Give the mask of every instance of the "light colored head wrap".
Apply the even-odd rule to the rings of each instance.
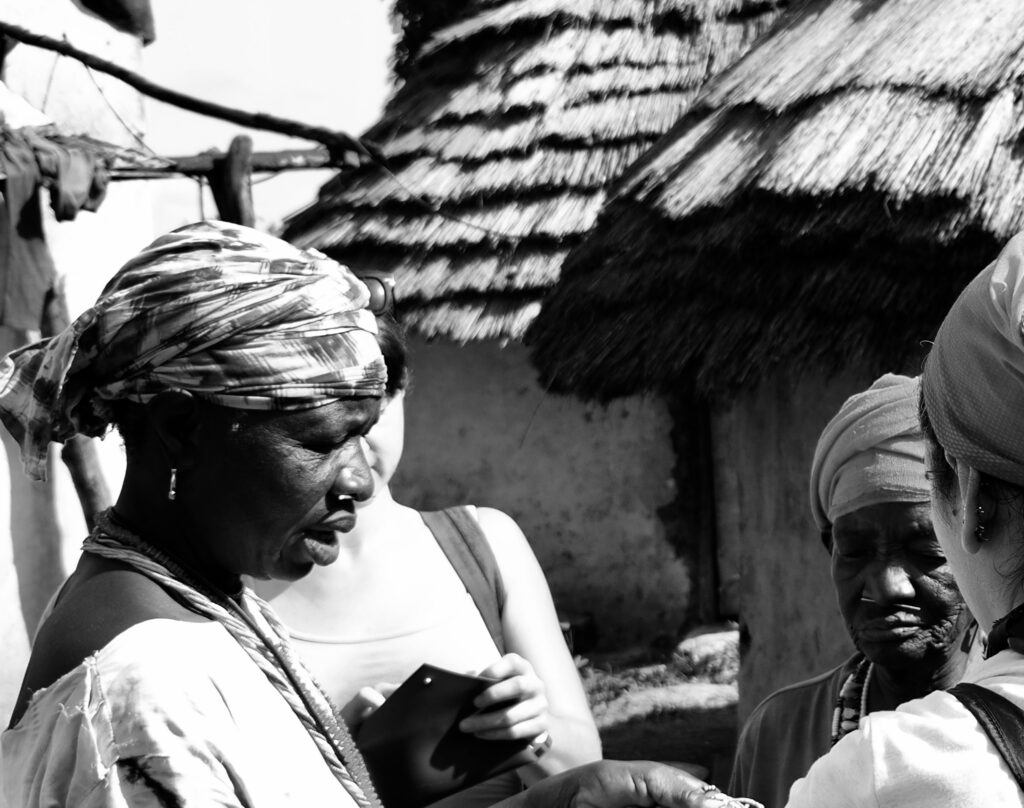
[[[956,458],[985,473],[1017,485],[1024,485],[1024,338],[1021,331],[1024,320],[1024,233],[1010,240],[996,260],[971,281],[946,315],[929,355],[923,377],[923,392],[928,416],[940,444]]]
[[[59,335],[13,352],[0,361],[0,418],[21,446],[26,474],[43,480],[49,441],[62,441],[75,434],[101,435],[109,424],[109,409],[102,402],[121,399],[145,402],[164,390],[186,391],[227,407],[255,410],[295,410],[315,407],[357,395],[381,396],[386,372],[377,342],[375,318],[365,307],[369,299],[367,288],[345,268],[316,251],[305,251],[250,228],[218,222],[199,222],[163,235],[117,272],[94,305]]]
[[[929,500],[929,485],[925,473],[925,445],[920,426],[918,410],[919,388],[918,379],[894,374],[886,374],[874,382],[870,388],[847,399],[820,436],[813,459],[810,482],[811,509],[819,529],[825,530],[839,517],[863,507],[884,502],[923,502]]]

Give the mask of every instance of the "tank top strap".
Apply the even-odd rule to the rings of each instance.
[[[1024,792],[1024,712],[1006,697],[986,687],[969,682],[961,682],[947,691],[957,699],[973,714],[990,740],[1001,755],[1014,777],[1020,790]]]
[[[505,590],[496,559],[478,521],[467,506],[458,506],[439,511],[421,512],[421,517],[464,584],[483,620],[500,654],[505,655],[506,649],[502,627],[502,616],[505,600]]]

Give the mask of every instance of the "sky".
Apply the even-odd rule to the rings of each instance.
[[[157,39],[142,52],[142,72],[150,80],[197,97],[251,112],[263,112],[358,135],[378,119],[390,88],[389,59],[394,39],[387,0],[152,0]],[[225,151],[235,134],[251,133],[256,151],[313,148],[316,144],[267,132],[249,131],[146,98],[146,143],[161,155],[184,156],[210,149]],[[258,226],[272,228],[287,215],[314,201],[317,190],[334,172],[319,170],[290,172],[259,182],[264,175],[254,175],[253,193]],[[208,193],[201,209],[197,183],[192,180],[164,180],[153,183],[156,233],[216,213]]]

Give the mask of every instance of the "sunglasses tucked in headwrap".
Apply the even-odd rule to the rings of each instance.
[[[257,410],[294,410],[320,406],[349,396],[382,394],[386,372],[376,340],[376,320],[366,308],[368,290],[349,271],[316,251],[304,251],[252,229],[218,222],[201,222],[160,237],[121,269],[107,285],[96,304],[55,337],[15,351],[0,362],[0,418],[21,445],[26,474],[44,480],[48,441],[63,441],[74,434],[101,435],[110,423],[104,401],[127,399],[143,402],[166,390],[187,391],[227,407]]]
[[[812,464],[810,487],[811,508],[819,530],[826,530],[839,517],[863,507],[884,502],[923,502],[929,500],[929,486],[925,472],[925,446],[919,420],[918,407],[919,392],[918,379],[887,373],[874,382],[870,388],[849,398],[829,423],[819,439]]]
[[[923,394],[929,419],[942,446],[958,459],[983,472],[1017,485],[1024,485],[1024,315],[1024,234],[1013,237],[997,258],[965,288],[944,319],[928,358],[923,376]]]

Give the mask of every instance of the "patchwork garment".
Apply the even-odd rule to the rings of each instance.
[[[300,721],[265,676],[219,623],[152,619],[130,627],[51,686],[36,693],[24,717],[0,737],[0,781],[6,806],[138,806],[149,805],[295,808],[324,805],[355,808],[355,803],[332,773]]]

